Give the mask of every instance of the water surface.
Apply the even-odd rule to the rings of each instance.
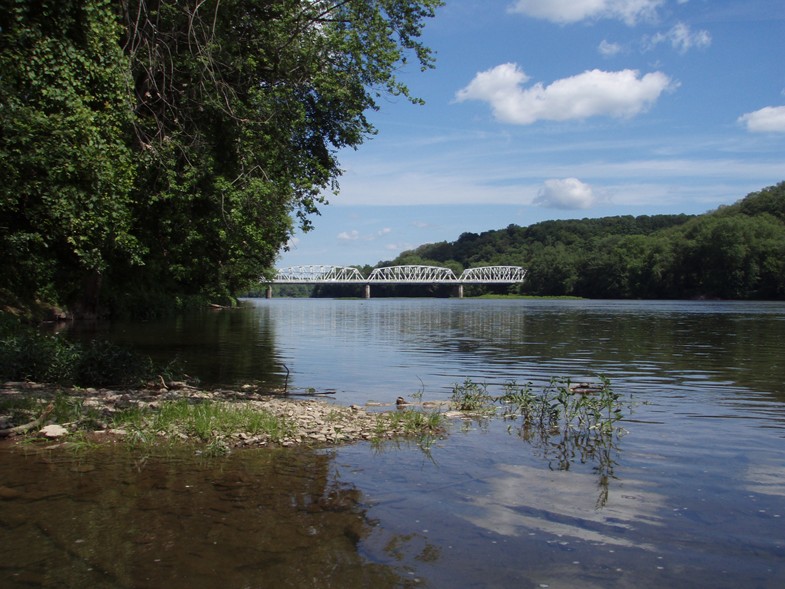
[[[455,422],[450,435],[425,452],[419,447],[354,445],[333,451],[243,452],[218,461],[189,456],[141,457],[121,451],[76,459],[59,455],[1,455],[0,541],[7,549],[2,571],[8,586],[329,587],[782,587],[785,571],[785,305],[777,303],[422,300],[274,300],[251,301],[247,308],[143,325],[115,325],[103,334],[163,358],[175,349],[190,371],[209,383],[286,383],[293,391],[332,390],[337,403],[389,402],[421,390],[425,399],[447,399],[454,383],[470,378],[495,389],[510,378],[542,387],[553,375],[588,381],[603,373],[633,403],[623,437],[607,451],[605,463],[580,459],[580,448],[524,435],[518,424],[499,420]]]

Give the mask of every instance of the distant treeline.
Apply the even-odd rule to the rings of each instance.
[[[459,275],[464,268],[491,265],[517,265],[528,269],[527,280],[521,285],[494,287],[471,287],[466,295],[490,292],[554,296],[576,296],[590,298],[656,298],[785,299],[785,182],[749,195],[736,203],[702,215],[626,216],[543,222],[526,227],[514,225],[480,234],[464,233],[456,241],[426,244],[379,265],[420,264],[446,266]],[[423,287],[398,286],[374,289],[374,296],[449,295],[449,289],[433,287],[427,293]],[[312,293],[318,296],[350,296],[359,294],[351,287],[319,287]]]

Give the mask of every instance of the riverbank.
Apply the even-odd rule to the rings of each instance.
[[[130,389],[59,387],[27,382],[8,382],[0,386],[0,439],[4,444],[43,443],[49,446],[68,446],[96,443],[124,443],[132,445],[194,444],[214,453],[225,453],[233,448],[301,445],[317,447],[331,446],[361,441],[380,442],[397,439],[430,440],[444,434],[445,414],[429,404],[404,404],[393,407],[342,406],[320,398],[275,394],[247,385],[234,389],[203,389],[184,382],[173,382]]]

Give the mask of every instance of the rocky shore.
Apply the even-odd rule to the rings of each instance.
[[[411,420],[399,419],[407,413],[428,411],[432,416],[442,408],[416,406],[402,403],[397,406],[343,406],[318,397],[275,394],[247,385],[234,389],[204,389],[181,382],[162,382],[135,389],[74,388],[49,386],[36,383],[5,383],[0,386],[0,439],[15,440],[39,437],[66,443],[75,434],[89,437],[90,441],[117,441],[131,437],[135,431],[119,425],[117,417],[124,412],[137,411],[150,416],[168,403],[185,401],[189,404],[211,403],[234,408],[240,407],[272,416],[285,426],[283,435],[243,431],[221,432],[215,439],[226,447],[292,446],[296,445],[327,446],[350,443],[363,440],[381,440],[412,436],[415,431],[411,426]],[[157,437],[188,441],[191,434],[175,427],[156,432]],[[65,418],[54,409],[57,404],[73,408]]]

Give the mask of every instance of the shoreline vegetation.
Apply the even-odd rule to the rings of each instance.
[[[270,392],[253,385],[209,390],[178,381],[154,383],[135,388],[64,387],[30,382],[7,382],[0,385],[0,446],[13,446],[25,449],[70,449],[78,451],[110,444],[146,451],[186,446],[205,456],[222,456],[236,449],[292,447],[324,448],[366,441],[381,448],[387,443],[414,443],[427,453],[435,441],[448,437],[452,421],[485,421],[498,418],[508,423],[508,432],[540,448],[551,448],[560,457],[567,448],[570,456],[577,454],[612,470],[611,452],[625,431],[620,425],[632,406],[613,390],[608,380],[601,377],[598,383],[577,383],[555,378],[537,394],[530,386],[508,382],[499,396],[490,395],[486,385],[468,380],[454,385],[449,401],[422,401],[422,391],[411,395],[411,402],[399,396],[395,403],[371,403],[346,406],[324,400],[313,391],[304,397]]]
[[[162,378],[160,383],[149,383],[137,388],[94,388],[68,387],[28,382],[6,382],[0,386],[0,441],[24,446],[65,447],[81,448],[103,443],[124,443],[131,447],[150,447],[177,444],[194,445],[198,451],[215,455],[224,454],[235,448],[306,446],[323,447],[365,441],[380,443],[392,440],[411,440],[425,446],[445,433],[447,416],[442,403],[423,403],[375,404],[343,406],[311,395],[301,396],[270,393],[252,385],[244,385],[235,389],[206,389],[177,381],[165,383]]]
[[[454,385],[450,399],[423,402],[423,390],[394,402],[344,406],[311,389],[303,393],[256,384],[210,389],[196,386],[173,365],[155,366],[151,359],[107,342],[75,343],[56,335],[48,335],[14,321],[0,324],[0,444],[49,449],[64,447],[78,450],[109,443],[147,449],[189,444],[199,453],[218,456],[237,448],[287,447],[327,447],[364,441],[379,445],[401,442],[414,443],[427,452],[433,443],[449,435],[451,419],[484,421],[495,417],[509,422],[508,430],[541,447],[566,448],[593,456],[606,452],[624,432],[619,425],[631,407],[602,376],[597,383],[572,383],[567,379],[554,378],[537,393],[529,382],[521,386],[510,380],[499,395],[492,395],[484,384],[468,380]]]

